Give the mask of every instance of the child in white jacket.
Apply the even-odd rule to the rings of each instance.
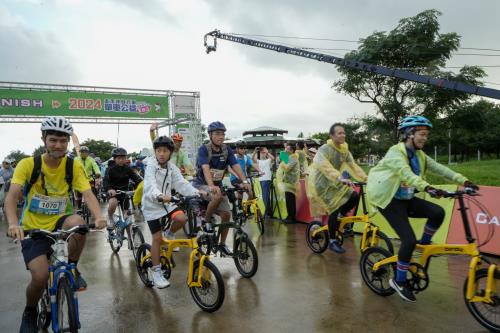
[[[173,220],[170,230],[171,236],[183,226],[187,220],[185,213],[174,204],[170,203],[172,189],[185,196],[199,195],[201,192],[194,188],[189,182],[185,180],[180,171],[173,163],[169,162],[170,157],[174,149],[173,141],[168,136],[159,136],[153,143],[155,157],[147,158],[144,181],[144,187],[142,199],[142,207],[143,213],[152,234],[152,242],[151,253],[152,257],[153,271],[152,277],[154,285],[158,288],[165,288],[170,285],[169,281],[164,277],[161,271],[160,258],[160,250],[162,225],[169,219]]]

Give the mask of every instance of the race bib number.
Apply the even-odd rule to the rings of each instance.
[[[67,202],[67,198],[63,197],[51,197],[38,194],[34,194],[30,202],[29,211],[33,213],[48,215],[61,215],[65,213]]]
[[[214,169],[210,169],[210,171],[213,181],[218,181],[216,182],[222,181],[225,173],[225,170]]]

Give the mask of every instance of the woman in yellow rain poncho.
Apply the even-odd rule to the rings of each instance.
[[[324,145],[320,147],[314,158],[309,170],[309,176],[307,180],[307,194],[310,202],[311,212],[313,216],[329,214],[329,219],[328,224],[329,228],[330,240],[329,248],[338,253],[344,253],[345,251],[334,237],[339,226],[338,217],[339,212],[344,216],[355,206],[358,201],[358,195],[352,188],[352,182],[348,179],[342,178],[342,171],[347,171],[360,181],[366,181],[367,177],[365,173],[355,162],[351,154],[345,141],[345,131],[342,124],[337,123],[331,126],[329,134],[331,139]]]
[[[300,166],[297,155],[295,152],[295,146],[288,142],[285,149],[288,155],[288,161],[281,161],[276,175],[278,183],[279,190],[285,193],[285,197],[288,215],[284,223],[291,224],[296,223],[296,202],[295,196],[297,195],[299,187],[300,171]]]

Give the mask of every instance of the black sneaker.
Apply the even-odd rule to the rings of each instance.
[[[285,224],[297,224],[297,221],[294,219],[288,219],[288,218],[284,220]]]
[[[393,279],[390,279],[389,283],[392,289],[394,289],[399,295],[402,299],[408,302],[416,302],[416,298],[411,290],[408,288],[407,283],[401,284],[400,284]]]
[[[220,244],[220,246],[219,246],[221,254],[225,256],[232,256],[232,254],[233,254],[229,248],[226,244]]]
[[[78,269],[75,269],[76,274],[75,277],[75,281],[76,287],[78,291],[82,291],[87,289],[87,285],[86,281],[83,278],[81,274]]]
[[[35,309],[31,310],[25,310],[23,313],[22,321],[20,329],[20,333],[36,333],[38,332],[37,321],[38,315],[36,307]]]

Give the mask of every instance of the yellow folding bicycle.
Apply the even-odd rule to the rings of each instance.
[[[362,205],[363,215],[343,217],[338,219],[340,222],[339,229],[336,233],[336,238],[340,245],[342,245],[344,238],[344,232],[346,225],[353,223],[363,223],[364,225],[360,243],[360,249],[363,253],[368,247],[380,246],[384,248],[392,254],[394,251],[393,245],[389,237],[379,229],[380,228],[371,222],[365,199],[364,186],[367,183],[361,182],[354,182],[353,184],[359,188],[359,200],[354,211],[358,211],[359,201]],[[325,251],[328,246],[329,240],[329,230],[328,226],[319,221],[314,221],[309,223],[306,229],[306,240],[309,247],[314,253],[321,253]]]
[[[162,237],[160,249],[160,260],[162,272],[166,280],[170,277],[171,271],[175,266],[172,254],[175,247],[186,247],[192,249],[189,259],[187,282],[190,292],[196,304],[203,310],[209,312],[213,312],[219,309],[223,304],[225,293],[224,282],[221,274],[215,265],[210,261],[210,257],[202,252],[197,243],[196,233],[193,232],[189,238],[172,240]],[[152,268],[151,245],[144,243],[138,248],[136,258],[136,264],[138,273],[141,280],[147,287],[152,287],[153,283],[150,276],[150,269]],[[200,197],[185,197],[179,200],[180,205],[193,209],[193,207],[199,207]],[[188,221],[195,226],[197,221]],[[188,218],[193,216],[191,213]]]
[[[455,244],[417,245],[417,250],[421,251],[420,260],[412,259],[409,269],[410,276],[409,287],[415,294],[424,290],[429,286],[428,268],[432,257],[438,255],[467,255],[472,257],[469,264],[468,275],[464,283],[463,293],[466,306],[477,321],[487,329],[494,332],[500,332],[500,296],[498,292],[498,286],[500,282],[500,273],[497,269],[497,265],[490,263],[486,258],[482,257],[476,241],[472,236],[464,198],[478,195],[473,189],[466,189],[453,192],[447,192],[444,197],[453,198],[458,201],[464,229],[468,244]],[[363,280],[372,291],[381,296],[388,296],[396,292],[389,286],[389,280],[395,277],[398,256],[393,254],[382,248],[373,247],[366,250],[362,255],[360,261],[360,269]],[[483,245],[491,239],[491,234]],[[480,268],[484,263],[488,267]]]

